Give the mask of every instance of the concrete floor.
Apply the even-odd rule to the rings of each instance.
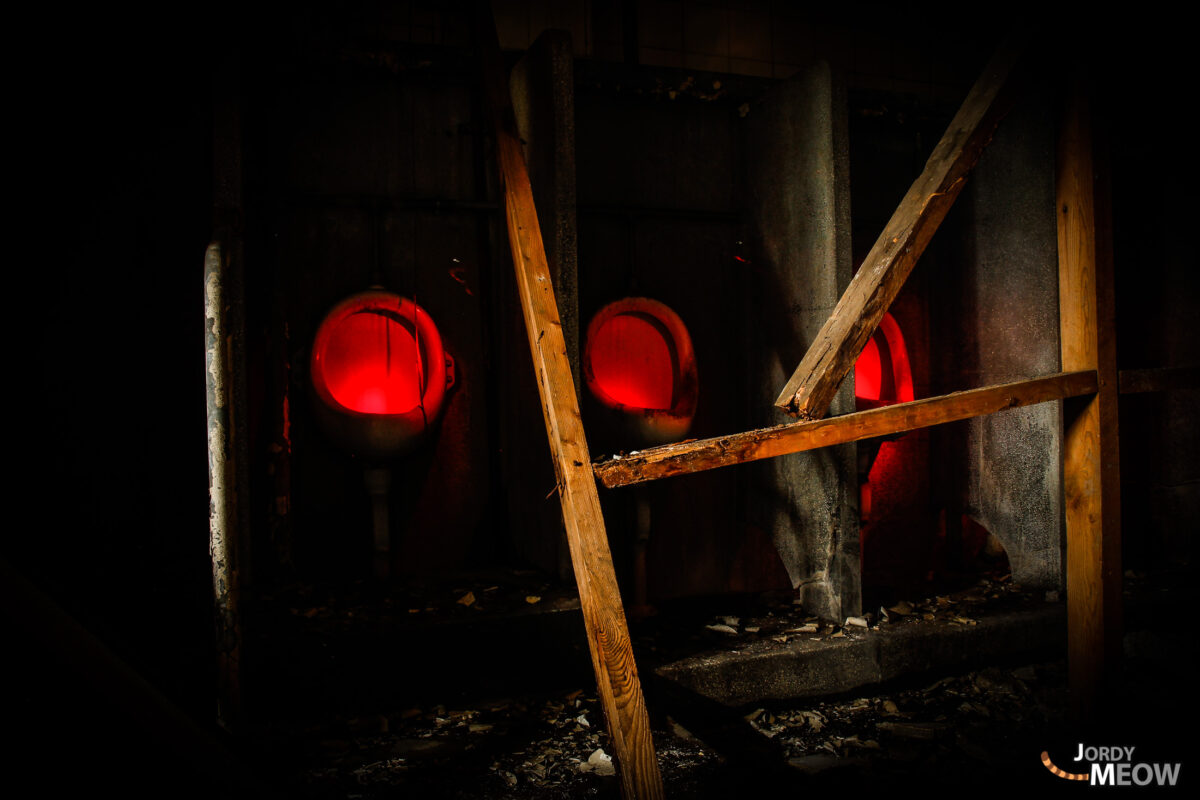
[[[1080,742],[1137,745],[1148,760],[1188,760],[1183,743],[1160,724],[1163,716],[1179,706],[1180,658],[1195,646],[1176,626],[1150,625],[1182,587],[1149,587],[1130,575],[1126,684],[1110,705],[1083,727],[1067,722],[1064,604],[1001,582],[985,582],[959,592],[894,604],[886,617],[872,615],[866,627],[821,625],[783,598],[723,598],[660,608],[658,615],[631,623],[668,797],[726,797],[748,788],[793,791],[826,787],[890,788],[906,785],[956,789],[1058,785],[1039,759],[1043,749],[1066,770]],[[539,658],[552,659],[551,668],[512,682],[508,692],[493,682],[396,699],[398,703],[291,722],[264,733],[259,761],[291,795],[318,798],[446,797],[616,797],[620,794],[606,757],[612,755],[584,660],[569,632],[583,627],[568,597],[553,599],[543,612],[506,617],[510,635],[528,642],[539,638],[513,628],[546,633]],[[485,609],[434,626],[457,632],[439,640],[440,656],[468,659],[466,674],[483,674],[493,643],[476,637]]]

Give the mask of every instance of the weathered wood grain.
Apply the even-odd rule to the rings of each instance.
[[[605,713],[624,798],[662,798],[663,789],[646,709],[598,498],[565,341],[521,143],[516,131],[507,82],[490,12],[481,6],[479,17],[485,83],[496,122],[496,152],[504,195],[507,225],[518,290],[540,393],[547,433],[558,480],[558,491],[599,693]]]
[[[1061,368],[1097,370],[1099,392],[1074,414],[1067,414],[1063,448],[1064,503],[1067,546],[1068,664],[1073,712],[1079,721],[1097,713],[1107,688],[1120,665],[1122,635],[1119,455],[1117,408],[1119,384],[1115,352],[1110,220],[1104,184],[1096,182],[1090,107],[1084,82],[1076,76],[1071,84],[1060,132],[1057,181]]]
[[[824,415],[844,378],[876,328],[936,230],[964,186],[967,177],[1011,103],[1010,78],[1019,59],[1021,47],[1012,42],[1002,47],[984,70],[931,155],[923,171],[910,188],[778,398],[775,405],[802,419],[817,419]]]
[[[683,442],[641,451],[634,455],[617,457],[594,465],[594,472],[605,487],[611,488],[789,454],[822,447],[897,433],[992,413],[1005,409],[1092,393],[1098,388],[1095,371],[1084,370],[964,391],[815,421],[798,422],[720,437]]]

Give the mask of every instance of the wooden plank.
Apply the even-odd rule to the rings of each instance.
[[[1093,393],[1098,389],[1095,371],[1085,370],[969,390],[816,421],[803,421],[720,437],[682,442],[641,451],[634,455],[617,457],[594,465],[594,472],[605,487],[610,488],[695,472],[917,429],[992,413],[1005,409]]]
[[[1010,78],[1020,55],[1020,47],[1008,44],[998,51],[977,81],[929,159],[921,175],[914,182],[838,302],[836,308],[809,347],[800,364],[775,401],[775,405],[802,419],[817,419],[825,414],[841,383],[964,186],[967,177],[1011,103]]]
[[[1096,369],[1099,392],[1073,414],[1066,410],[1063,455],[1064,500],[1067,547],[1068,663],[1073,713],[1081,721],[1098,710],[1119,669],[1122,639],[1119,450],[1117,435],[1117,395],[1120,382],[1116,368],[1111,252],[1107,195],[1103,181],[1096,181],[1090,107],[1082,80],[1073,79],[1060,132],[1056,189],[1058,217],[1060,336],[1063,369]]]
[[[1200,367],[1169,367],[1163,368],[1121,370],[1119,374],[1119,394],[1171,391],[1175,390],[1200,388]]]
[[[518,289],[541,399],[546,428],[558,479],[558,491],[601,703],[606,717],[624,798],[662,798],[663,790],[645,705],[601,511],[563,333],[524,157],[512,114],[511,101],[489,8],[483,3],[479,15],[485,79],[491,108],[496,116],[496,149],[505,199],[506,218]]]

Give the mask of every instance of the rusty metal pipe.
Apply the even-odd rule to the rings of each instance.
[[[390,469],[386,468],[373,467],[364,469],[364,477],[367,490],[372,502],[373,520],[373,554],[372,569],[374,577],[378,580],[387,580],[391,575],[390,562],[389,496],[392,474]]]

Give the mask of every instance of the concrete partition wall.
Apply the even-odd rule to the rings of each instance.
[[[1029,91],[1002,123],[971,176],[955,214],[954,227],[960,231],[956,256],[949,260],[932,302],[943,307],[933,313],[943,321],[934,332],[934,350],[942,349],[941,390],[949,391],[1035,377],[1059,371],[1058,286],[1054,174],[1055,142],[1053,98],[1048,90]],[[1063,577],[1062,489],[1062,403],[1057,401],[997,413],[966,422],[959,453],[945,455],[958,462],[964,511],[998,538],[1007,552],[1015,581],[1029,587],[1059,589]]]
[[[749,286],[745,294],[748,428],[792,421],[772,404],[849,283],[852,272],[846,94],[844,85],[826,63],[818,61],[776,87],[759,102],[749,105],[746,117],[746,214],[748,249],[753,257],[745,272]],[[764,461],[743,467],[746,521],[771,537],[806,610],[836,622],[861,612],[861,591],[856,444],[848,444]],[[854,412],[853,376],[846,379],[832,403],[830,414]]]

